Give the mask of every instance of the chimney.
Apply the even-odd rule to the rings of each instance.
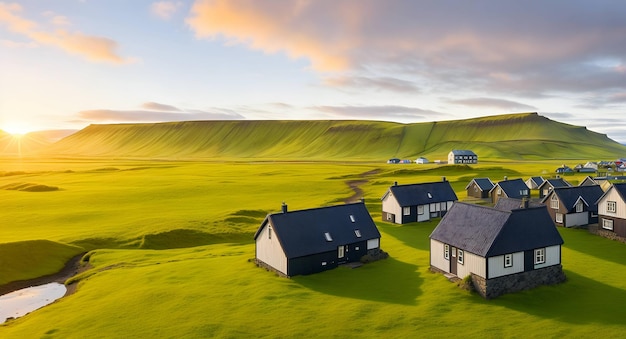
[[[364,204],[365,203],[365,199],[366,198],[362,197],[360,198],[360,202]]]
[[[447,181],[445,176],[442,176],[442,181],[445,182]]]
[[[522,200],[520,208],[525,209],[529,208],[529,201],[526,197],[522,198]]]
[[[560,179],[560,175],[556,175],[556,179]]]
[[[506,176],[504,176],[504,181],[507,181],[508,179],[508,177]]]
[[[397,186],[398,184],[398,182],[396,181],[394,181],[394,186]]]
[[[283,213],[287,213],[288,209],[287,205],[283,200],[281,208],[282,212]]]

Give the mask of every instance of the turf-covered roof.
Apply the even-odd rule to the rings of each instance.
[[[432,233],[430,238],[483,257],[489,257],[539,248],[563,244],[563,240],[557,230],[545,206],[505,211],[478,205],[457,202],[450,209]]]
[[[442,181],[438,182],[425,183],[402,185],[392,185],[382,198],[383,200],[390,192],[394,196],[396,200],[401,207],[423,205],[431,203],[437,203],[441,202],[454,201],[458,200],[457,196],[448,181]]]
[[[269,214],[264,221],[254,237],[256,240],[263,228],[270,224],[287,257],[292,258],[336,250],[339,245],[344,245],[381,237],[379,232],[364,203],[360,202],[351,204],[333,206],[302,210],[291,211]],[[327,240],[326,234],[327,232],[331,240]]]
[[[494,186],[493,182],[488,178],[474,178],[465,188],[465,189],[469,188],[473,181],[474,182],[475,182],[478,187],[483,191],[490,191]]]
[[[562,187],[554,188],[551,193],[550,193],[543,198],[542,202],[546,203],[551,199],[553,195],[556,195],[558,199],[568,211],[573,212],[578,201],[580,198],[588,206],[589,211],[597,212],[598,208],[596,203],[604,193],[599,185],[588,185],[586,186]]]

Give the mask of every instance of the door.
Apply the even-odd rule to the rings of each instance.
[[[451,247],[450,269],[450,273],[451,273],[455,275],[457,274],[457,248],[453,247]]]
[[[348,246],[341,245],[339,246],[338,247],[338,263],[343,263],[347,261],[346,255],[347,247]]]

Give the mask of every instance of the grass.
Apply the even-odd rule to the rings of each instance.
[[[94,268],[75,278],[79,285],[77,292],[29,315],[0,326],[0,337],[82,338],[89,337],[187,337],[447,337],[461,333],[470,338],[589,337],[620,337],[625,332],[626,270],[621,260],[626,252],[625,245],[595,236],[581,230],[559,229],[566,243],[561,254],[568,281],[558,286],[543,287],[487,301],[429,271],[429,236],[438,221],[400,226],[381,222],[380,199],[390,184],[441,180],[442,175],[450,180],[460,199],[465,199],[464,185],[473,177],[529,177],[556,166],[559,162],[487,163],[469,167],[461,166],[437,167],[433,165],[403,167],[376,163],[275,163],[151,161],[47,160],[13,162],[0,169],[14,174],[0,177],[0,186],[18,182],[33,182],[64,188],[58,191],[41,193],[0,190],[4,218],[12,223],[0,226],[0,257],[9,262],[31,252],[45,272],[55,265],[44,263],[57,257],[59,264],[84,248],[90,250],[89,259]],[[356,269],[339,268],[319,274],[285,279],[256,266],[248,260],[255,256],[252,235],[267,213],[278,211],[283,200],[293,210],[325,205],[349,197],[352,193],[345,183],[373,170],[363,187],[366,203],[383,236],[380,245],[391,257]],[[0,271],[0,277],[16,277],[28,263],[15,262],[13,271]]]

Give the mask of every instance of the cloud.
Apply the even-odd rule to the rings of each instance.
[[[79,55],[88,60],[98,62],[105,62],[119,64],[135,61],[130,58],[124,58],[116,53],[117,43],[109,38],[86,35],[80,32],[72,32],[62,29],[58,29],[51,32],[42,30],[36,22],[26,19],[19,15],[22,10],[21,6],[17,4],[8,4],[0,3],[0,24],[6,25],[10,31],[24,36],[39,44],[53,46],[61,49],[71,54]],[[57,17],[57,23],[70,23],[65,17]]]
[[[387,105],[389,106],[315,106],[310,108],[320,112],[328,113],[336,117],[375,119],[414,121],[419,120],[436,120],[442,116],[447,116],[447,114],[440,112],[411,107]]]
[[[314,70],[341,74],[326,79],[326,85],[376,88],[407,93],[425,85],[439,92],[467,90],[540,98],[560,93],[580,93],[625,87],[623,57],[626,53],[626,7],[620,1],[574,2],[565,0],[524,2],[504,1],[475,3],[446,0],[428,2],[392,0],[387,1],[365,0],[267,1],[245,0],[196,0],[186,21],[198,38],[214,39],[242,45],[267,53],[283,53],[295,59],[306,58]],[[618,64],[604,65],[603,60],[619,60]],[[388,82],[387,79],[411,79],[406,82]],[[343,72],[357,73],[348,79]]]
[[[179,1],[173,2],[175,1],[159,1],[151,4],[150,9],[151,13],[156,16],[160,18],[165,20],[169,20],[183,5],[183,3]]]
[[[468,98],[470,99],[451,100],[448,102],[455,104],[467,106],[480,107],[488,107],[505,110],[517,110],[534,111],[538,109],[536,107],[512,101],[502,99],[488,98]]]
[[[414,93],[419,92],[419,89],[414,82],[392,77],[378,77],[356,76],[342,76],[338,77],[328,77],[324,79],[324,84],[335,87],[349,87],[361,89],[369,88],[377,90],[406,93]]]
[[[230,110],[217,108],[210,111],[197,110],[193,109],[182,109],[172,106],[150,102],[142,105],[144,109],[136,110],[113,110],[105,109],[87,110],[79,112],[78,116],[82,119],[99,122],[157,122],[180,121],[207,120],[234,120],[245,119],[245,117],[237,113]]]

